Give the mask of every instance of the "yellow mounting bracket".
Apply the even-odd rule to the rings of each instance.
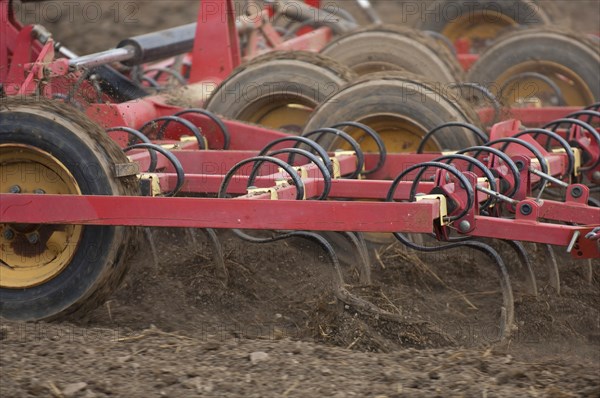
[[[415,198],[417,202],[424,200],[439,200],[439,205],[440,225],[444,226],[449,224],[446,220],[448,215],[447,206],[447,200],[445,196],[440,194],[431,194],[429,195],[417,195]]]
[[[138,179],[143,180],[149,181],[150,183],[151,190],[150,191],[152,197],[157,196],[161,194],[162,192],[158,175],[153,173],[142,173],[138,175]]]
[[[194,136],[189,136],[185,135],[180,137],[180,141],[181,143],[194,142],[198,142],[197,138]],[[209,148],[207,139],[203,136],[202,138],[204,143],[204,148]]]
[[[341,174],[341,167],[340,162],[338,158],[344,156],[353,156],[357,153],[353,151],[349,151],[337,150],[339,151],[335,151],[334,155],[335,156],[330,158],[333,168],[333,173],[332,178],[334,179],[338,179],[342,177]]]
[[[247,190],[247,194],[250,195],[258,195],[270,193],[270,199],[273,200],[277,200],[279,199],[278,195],[277,190],[274,186],[269,188],[248,188]]]
[[[580,169],[582,164],[582,160],[581,149],[579,148],[572,147],[571,150],[573,151],[574,157],[574,164],[573,173],[575,176],[579,176],[581,174]],[[564,148],[557,148],[552,150],[553,153],[564,153],[566,152]]]
[[[293,168],[297,171],[299,176],[303,179],[308,179],[308,172],[304,167],[300,166],[294,166]],[[288,173],[283,169],[278,167],[279,173]]]

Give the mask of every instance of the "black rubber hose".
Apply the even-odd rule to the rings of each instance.
[[[118,127],[110,128],[106,130],[107,133],[119,131],[122,131],[127,133],[138,139],[144,143],[148,144],[152,144],[151,140],[141,132],[135,129],[123,126]],[[150,159],[150,164],[147,172],[153,172],[156,170],[157,162],[157,157],[156,153],[152,148],[148,148]],[[127,145],[132,145],[135,141],[129,138]]]
[[[357,160],[356,171],[347,178],[351,179],[358,178],[362,172],[364,167],[364,154],[361,149],[360,146],[355,139],[345,132],[341,130],[333,128],[321,128],[302,134],[302,137],[307,138],[314,135],[319,135],[315,141],[318,143],[320,138],[327,134],[335,135],[341,138],[350,144],[356,154]]]
[[[517,166],[508,155],[501,151],[495,148],[484,146],[476,146],[468,148],[459,151],[455,154],[462,154],[477,151],[477,154],[484,152],[490,153],[495,155],[505,162],[513,175],[514,179],[514,186],[512,191],[505,195],[511,198],[519,191],[521,183],[520,174],[519,170]]]
[[[488,142],[487,145],[491,147],[493,145],[503,143],[503,145],[500,150],[504,152],[508,146],[512,144],[519,145],[525,148],[531,152],[535,156],[539,163],[543,173],[548,174],[549,166],[546,158],[542,154],[535,146],[528,142],[517,138],[508,137],[506,138],[502,138]]]
[[[295,147],[297,147],[299,143],[306,145],[316,152],[321,158],[323,162],[332,175],[334,171],[333,168],[333,164],[326,150],[316,142],[307,138],[298,136],[287,136],[275,140],[266,145],[260,152],[257,156],[263,156],[267,154],[273,147],[281,143],[290,141],[296,143]],[[291,164],[293,163],[293,158],[291,154],[288,159],[288,163]]]
[[[587,131],[594,139],[599,146],[600,144],[600,134],[589,124],[577,119],[567,118],[563,118],[550,122],[541,128],[548,129],[555,131],[562,125],[566,124],[570,126],[577,125],[581,127]],[[580,168],[581,171],[587,171],[593,169],[599,165],[600,165],[600,156],[595,163],[589,166],[581,167]]]
[[[231,135],[227,127],[221,119],[213,113],[209,111],[204,109],[195,108],[191,108],[175,113],[174,116],[182,116],[189,113],[195,113],[203,115],[207,117],[212,120],[222,133],[224,142],[222,149],[226,150],[230,148]]]
[[[172,191],[164,194],[164,196],[175,196],[180,190],[184,183],[185,178],[185,174],[181,163],[173,153],[162,147],[155,144],[142,143],[129,146],[124,149],[124,152],[134,149],[149,149],[154,150],[160,153],[166,157],[171,163],[174,167],[176,171],[177,177],[177,181],[175,189]]]
[[[346,122],[338,123],[330,127],[335,129],[339,129],[343,127],[352,127],[357,128],[362,130],[374,140],[378,148],[380,154],[378,164],[372,169],[363,171],[361,175],[366,175],[374,173],[382,168],[385,164],[387,157],[387,150],[383,141],[380,135],[371,128],[361,123],[348,121]]]
[[[246,159],[238,163],[231,169],[228,172],[225,176],[218,192],[218,198],[224,198],[231,179],[237,170],[249,163],[259,162],[264,163],[266,162],[274,164],[280,167],[289,174],[296,188],[296,200],[303,200],[305,192],[304,184],[301,178],[293,167],[287,163],[277,158],[266,156],[259,156]],[[249,188],[252,185],[248,185]]]
[[[426,169],[431,167],[436,168],[440,168],[449,172],[455,176],[460,182],[467,193],[467,206],[456,216],[449,216],[447,221],[451,222],[461,218],[468,214],[469,210],[473,207],[475,200],[475,193],[473,188],[467,178],[455,168],[447,164],[438,162],[426,162],[410,166],[397,176],[392,183],[385,200],[389,202],[393,201],[394,195],[398,185],[405,176],[413,170],[422,169]],[[412,202],[415,200],[416,192],[415,192],[420,181],[416,180],[412,183],[409,197],[409,201]]]
[[[156,126],[158,122],[162,122],[157,135],[157,139],[162,139],[167,126],[171,122],[175,122],[180,124],[190,131],[196,138],[198,142],[199,149],[203,150],[206,149],[204,138],[201,133],[200,129],[188,120],[177,116],[162,116],[149,121],[142,126],[139,130],[142,132],[148,127],[152,126]]]
[[[549,144],[552,139],[556,140],[565,151],[567,155],[568,159],[567,175],[571,176],[573,174],[575,165],[575,156],[571,147],[567,141],[555,132],[550,130],[537,128],[534,128],[521,131],[514,135],[513,138],[517,138],[524,135],[533,135],[534,140],[539,135],[544,135],[548,137],[548,141],[546,149],[549,150]]]
[[[488,136],[480,129],[473,125],[468,123],[458,122],[449,122],[438,126],[428,132],[422,139],[416,151],[417,155],[422,153],[426,143],[434,134],[441,130],[445,128],[452,127],[461,127],[466,129],[474,133],[482,142],[484,145],[488,140]]]
[[[439,162],[444,160],[448,160],[447,163],[450,164],[454,159],[466,161],[480,169],[485,176],[488,180],[490,184],[490,189],[497,192],[497,187],[496,180],[490,169],[477,159],[473,157],[468,156],[459,154],[453,154],[451,155],[447,155],[431,160],[435,162]],[[489,207],[494,204],[497,200],[495,197],[491,196],[481,206],[481,208],[485,208]],[[423,168],[417,175],[414,179],[420,179],[425,170]]]
[[[297,148],[285,148],[268,153],[268,155],[273,157],[280,154],[291,153],[297,154],[306,157],[310,161],[315,164],[322,174],[324,182],[324,187],[323,191],[317,200],[326,200],[332,188],[332,177],[329,171],[321,160],[315,155],[303,149]],[[248,183],[249,185],[253,185],[262,162],[256,162],[249,176]]]

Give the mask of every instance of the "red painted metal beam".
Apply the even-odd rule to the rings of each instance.
[[[439,217],[439,205],[437,201],[423,201],[416,203],[343,202],[331,201],[277,201],[188,198],[97,196],[0,194],[0,223],[69,224],[210,228],[228,228],[338,231],[388,232],[399,231],[428,233],[433,231],[433,220]]]

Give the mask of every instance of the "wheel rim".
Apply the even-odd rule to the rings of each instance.
[[[518,76],[532,72],[543,75],[559,88],[566,106],[584,106],[594,101],[594,96],[590,88],[580,76],[566,66],[550,61],[529,61],[512,67],[502,74],[496,81],[498,89],[502,88],[499,97],[505,104],[514,107],[537,107],[559,105],[554,99],[557,94],[550,84],[538,78],[526,77],[520,78]]]
[[[498,36],[504,30],[509,27],[519,25],[516,21],[503,13],[496,11],[487,10],[464,15],[455,19],[448,23],[443,29],[442,34],[449,38],[453,42],[462,39],[469,39],[471,46],[474,50],[479,50],[488,45],[490,40]]]
[[[316,104],[312,103],[308,99],[283,96],[276,96],[251,104],[243,110],[236,119],[257,124],[274,129],[284,129],[299,135],[306,124]]]
[[[415,152],[423,137],[427,133],[427,129],[412,119],[404,116],[383,113],[379,114],[368,115],[356,121],[370,127],[379,134],[385,144],[386,150],[390,153]],[[343,130],[349,133],[361,146],[361,149],[366,153],[373,153],[379,150],[374,140],[369,137],[364,131],[359,129],[348,127]],[[440,152],[440,146],[433,137],[425,146],[425,151]],[[350,149],[350,145],[346,143],[340,144],[339,148],[346,150]]]
[[[79,225],[64,225],[0,224],[0,246],[2,254],[0,268],[0,288],[22,289],[40,285],[56,277],[68,266],[77,250],[78,244],[82,236],[83,227]],[[82,194],[79,186],[74,177],[60,161],[47,152],[27,145],[17,144],[0,144],[0,192],[6,193],[41,194]]]

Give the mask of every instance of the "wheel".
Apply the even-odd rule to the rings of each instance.
[[[349,67],[359,75],[364,75],[370,73],[395,70],[405,71],[424,76],[431,81],[445,83],[462,81],[464,77],[461,67],[456,58],[449,49],[424,33],[413,29],[387,25],[370,27],[352,32],[331,42],[320,53],[331,58]]]
[[[549,18],[540,5],[528,0],[488,0],[472,1],[438,0],[426,8],[427,13],[423,14],[419,29],[438,32],[449,38],[453,43],[460,39],[468,39],[474,52],[479,52],[486,47],[503,32],[518,25],[531,26],[549,24]]]
[[[482,84],[496,94],[499,100],[508,106],[551,106],[555,105],[582,106],[595,102],[600,98],[600,56],[597,45],[583,37],[561,31],[546,29],[533,29],[509,34],[490,47],[473,66],[468,75],[468,80]]]
[[[459,98],[452,97],[450,92],[443,92],[424,82],[421,77],[399,72],[387,72],[367,75],[331,97],[314,111],[304,131],[310,131],[318,128],[331,126],[344,121],[360,122],[372,128],[382,137],[388,152],[394,153],[403,152],[415,152],[423,136],[430,130],[444,123],[454,121],[473,123],[478,123],[477,116],[468,105],[464,104]],[[471,135],[460,128],[448,128],[439,132],[425,147],[425,150],[438,151],[445,149],[460,149],[477,143]],[[363,131],[348,128],[344,129],[358,141],[366,152],[377,152],[377,146]],[[335,143],[330,143],[332,149]]]
[[[348,82],[355,78],[355,74],[348,68],[332,60],[320,55],[306,52],[284,52],[278,51],[261,56],[238,68],[212,93],[206,105],[207,109],[228,118],[262,125],[270,128],[281,129],[297,133],[301,132],[312,110],[327,97],[337,92]]]
[[[119,283],[126,270],[126,259],[133,248],[132,241],[135,230],[130,228],[105,226],[0,224],[0,317],[15,320],[36,320],[84,314],[102,302]],[[41,99],[17,100],[7,99],[0,104],[0,191],[6,193],[92,195],[131,195],[137,193],[135,177],[117,179],[113,174],[114,164],[129,162],[117,145],[96,125],[83,114],[70,107]]]

